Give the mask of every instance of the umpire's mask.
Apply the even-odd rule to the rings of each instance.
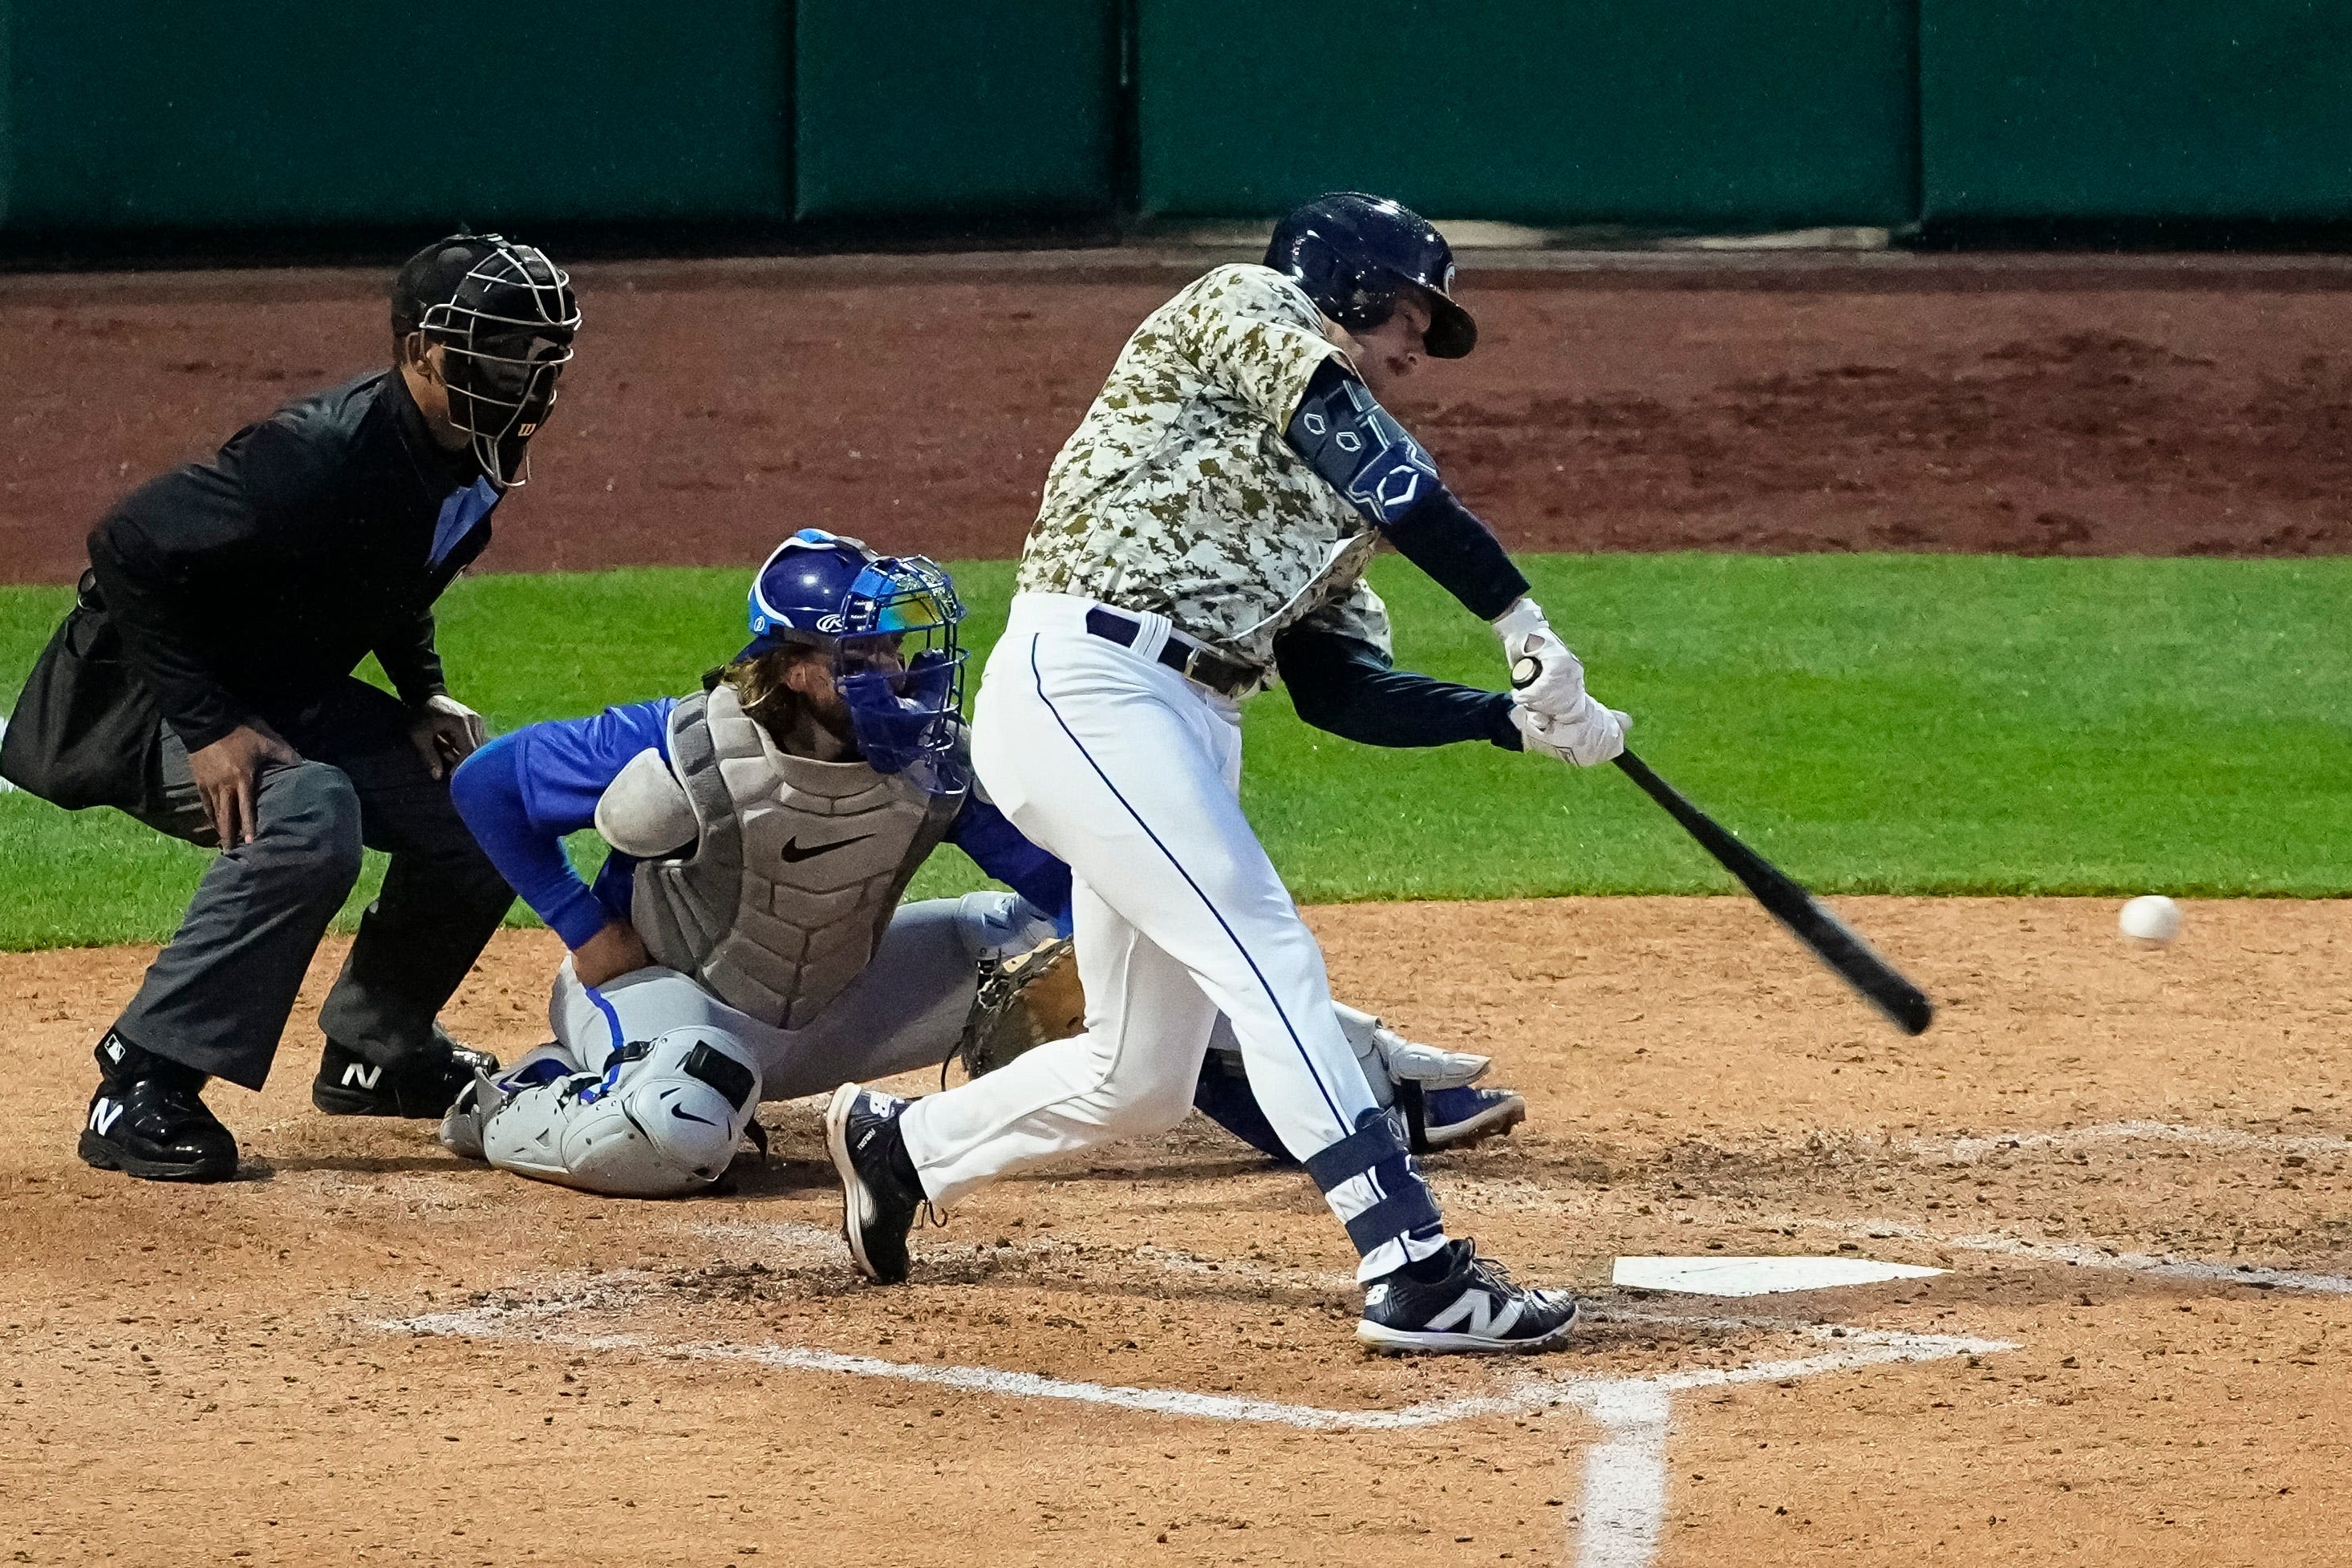
[[[436,249],[446,264],[449,246],[468,246],[476,255],[446,296],[422,309],[416,326],[442,348],[451,423],[469,436],[477,458],[486,475],[501,488],[521,486],[528,478],[528,445],[555,404],[559,377],[573,352],[572,344],[582,316],[567,274],[535,247],[490,235],[454,237]]]

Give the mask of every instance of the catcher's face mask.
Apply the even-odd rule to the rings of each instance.
[[[956,632],[964,612],[945,572],[925,557],[877,559],[858,573],[842,604],[842,628],[835,644],[835,676],[859,751],[877,772],[904,775],[931,794],[949,793],[968,782],[956,751],[965,660]]]
[[[488,478],[502,488],[522,485],[528,478],[528,445],[555,404],[558,379],[571,359],[581,314],[566,274],[536,248],[484,235],[494,247],[462,277],[452,298],[425,310],[419,328],[444,349],[443,370],[452,424],[470,437],[476,456]]]

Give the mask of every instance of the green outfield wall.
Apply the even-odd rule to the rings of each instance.
[[[993,5],[963,0],[798,0],[795,32],[795,212],[800,217],[917,217],[933,214],[1111,214],[1117,203],[1115,155],[1118,123],[1119,10],[1098,0],[1035,0]]]
[[[789,239],[847,224],[1263,219],[1300,197],[1339,185],[1391,191],[1436,215],[1685,231],[2044,219],[2352,221],[2352,16],[2344,0],[699,0],[690,6],[592,0],[534,8],[467,1],[0,0],[0,236],[306,233],[471,225],[630,225],[657,244],[665,223],[719,225]]]
[[[2158,218],[2340,221],[2352,216],[2352,6],[2340,0],[1921,0],[1920,44],[1924,214],[1929,218]]]
[[[1266,214],[1335,186],[1391,192],[1424,211],[1536,223],[1748,228],[1822,224],[1901,225],[1916,209],[1911,6],[1906,0],[1505,0],[1462,5],[1414,0],[1314,0],[1270,8],[1259,0],[1137,0],[1139,209],[1148,215]]]
[[[784,216],[788,43],[773,0],[704,0],[669,7],[592,0],[534,7],[453,0],[1,0],[7,25],[5,225],[16,229],[92,231],[339,225]]]

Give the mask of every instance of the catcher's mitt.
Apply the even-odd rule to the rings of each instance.
[[[1052,941],[1000,963],[983,965],[973,1006],[966,1020],[957,1052],[969,1077],[976,1078],[996,1069],[1038,1045],[1076,1034],[1084,1029],[1085,1001],[1072,942],[1066,938]]]

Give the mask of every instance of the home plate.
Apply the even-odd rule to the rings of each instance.
[[[1748,1297],[1775,1293],[1806,1291],[1939,1275],[1944,1270],[1849,1257],[1622,1257],[1615,1260],[1611,1282],[1621,1287],[1721,1297]]]

